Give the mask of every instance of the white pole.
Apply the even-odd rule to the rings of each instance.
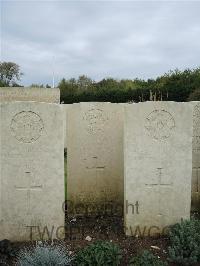
[[[53,67],[52,76],[53,74],[52,81],[52,88],[55,88],[55,74],[54,67],[55,59],[54,61],[55,57],[53,55]]]
[[[52,87],[55,88],[55,83],[54,74],[54,70],[53,72],[53,78],[52,83]]]

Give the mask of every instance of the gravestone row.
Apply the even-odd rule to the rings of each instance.
[[[136,235],[139,231],[146,235],[160,233],[168,226],[179,221],[190,217],[192,162],[192,105],[185,103],[163,102],[145,102],[147,103],[133,104],[87,103],[75,104],[67,107],[67,130],[68,170],[67,177],[68,201],[73,215],[80,215],[82,211],[87,213],[94,211],[93,206],[102,206],[102,203],[112,203],[114,208],[120,205],[124,207],[125,227],[126,235]],[[86,208],[92,204],[91,209]],[[124,139],[124,143],[120,140]]]
[[[186,103],[164,102],[150,102],[135,104],[85,103],[66,105],[44,103],[46,96],[41,93],[39,98],[42,103],[26,101],[29,97],[22,102],[5,102],[5,97],[0,105],[0,230],[1,238],[7,238],[11,240],[25,240],[47,238],[62,238],[64,233],[64,213],[62,208],[64,200],[64,168],[63,147],[67,148],[67,198],[72,216],[90,214],[94,211],[94,205],[99,212],[105,203],[124,208],[125,230],[127,235],[135,235],[140,233],[153,235],[159,232],[164,232],[167,226],[179,221],[190,217],[191,189],[192,191],[192,211],[199,210],[199,150],[200,107],[198,102]],[[52,98],[52,102],[58,101]],[[194,131],[192,124],[194,120]]]

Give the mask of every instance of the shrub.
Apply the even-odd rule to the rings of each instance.
[[[189,101],[200,101],[200,88],[199,88],[197,89],[196,89],[189,95],[188,100]]]
[[[132,258],[131,259],[129,263],[129,266],[164,266],[168,265],[167,263],[162,261],[147,250],[144,250],[142,254]]]
[[[112,243],[103,241],[98,241],[92,244],[91,244],[82,250],[79,251],[75,259],[76,265],[87,266],[115,266],[119,265],[122,257],[120,248],[116,245]]]
[[[72,265],[72,257],[70,257],[64,247],[60,245],[54,245],[40,244],[42,245],[37,245],[35,246],[37,247],[28,249],[26,248],[20,251],[20,252],[17,257],[17,266],[54,266],[59,265],[64,266],[68,266]]]
[[[169,234],[170,239],[169,256],[169,260],[173,262],[175,262],[182,265],[191,265],[196,262],[200,261],[200,222],[197,220],[193,220],[189,221],[182,221],[182,222],[171,227]]]

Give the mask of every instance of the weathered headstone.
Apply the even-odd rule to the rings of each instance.
[[[200,102],[191,102],[191,103],[193,107],[193,143],[192,162],[193,166],[192,177],[192,210],[193,212],[198,211],[200,211]]]
[[[113,213],[118,207],[118,212],[123,205],[123,118],[123,104],[99,103],[81,103],[72,105],[67,108],[67,123],[66,127],[67,135],[67,187],[68,211],[74,215],[94,214],[99,211],[103,214],[103,204],[110,203],[110,208],[113,208]]]
[[[64,201],[64,167],[63,148],[64,144],[63,123],[63,117],[62,106],[55,104],[24,102],[14,102],[10,103],[0,103],[0,131],[1,137],[0,146],[1,150],[0,165],[1,180],[0,217],[0,237],[15,241],[50,239],[63,237],[64,213],[62,209],[62,205]]]
[[[36,88],[12,87],[0,87],[0,102],[27,101],[45,102],[48,103],[60,103],[60,90],[57,88]]]
[[[68,121],[68,116],[70,113],[71,108],[75,105],[72,104],[63,104],[62,107],[63,105],[64,119],[64,137],[65,135],[64,142],[64,148],[67,149],[67,131],[66,131],[68,126],[69,128],[70,126],[70,125]],[[69,140],[68,140],[69,143],[71,141]]]
[[[148,102],[130,105],[126,107],[125,116],[125,132],[124,141],[125,157],[124,161],[125,173],[125,229],[127,235],[154,235],[158,233],[165,233],[166,227],[187,218],[190,218],[191,190],[192,162],[192,109],[190,104],[186,103],[164,102]]]

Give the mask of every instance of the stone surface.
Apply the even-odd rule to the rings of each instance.
[[[0,167],[0,186],[1,199],[0,210],[0,235],[1,239],[8,239],[14,241],[36,240],[52,238],[63,238],[62,234],[64,223],[64,213],[62,209],[62,205],[64,201],[64,165],[63,148],[64,144],[63,123],[63,115],[62,106],[55,104],[28,102],[0,103],[0,132],[1,136],[0,147],[1,154]]]
[[[175,223],[180,222],[181,218],[186,219],[190,218],[191,190],[192,162],[192,108],[190,104],[186,103],[164,102],[148,102],[144,103],[134,104],[125,108],[125,126],[124,145],[125,157],[124,161],[125,173],[125,230],[127,235],[153,235],[166,232],[166,227]]]
[[[55,103],[60,103],[60,90],[57,88],[36,88],[12,87],[0,87],[0,102],[20,101],[34,101],[38,102]]]
[[[200,211],[200,102],[191,102],[193,109],[193,143],[192,162],[193,169],[192,174],[192,211]]]
[[[67,127],[70,127],[70,124],[68,122],[68,115],[73,105],[74,104],[63,104],[62,107],[63,105],[64,119],[64,147],[66,150],[67,146]]]
[[[109,202],[111,204],[110,208],[113,208],[113,212],[116,211],[115,207],[118,207],[118,211],[122,211],[123,201],[123,115],[123,104],[99,103],[87,103],[73,104],[67,108],[66,142],[67,150],[67,196],[69,207],[69,212],[76,214],[94,214],[99,212],[104,213],[102,205]],[[80,208],[76,208],[78,204],[82,204]],[[116,206],[117,202],[120,205]]]

